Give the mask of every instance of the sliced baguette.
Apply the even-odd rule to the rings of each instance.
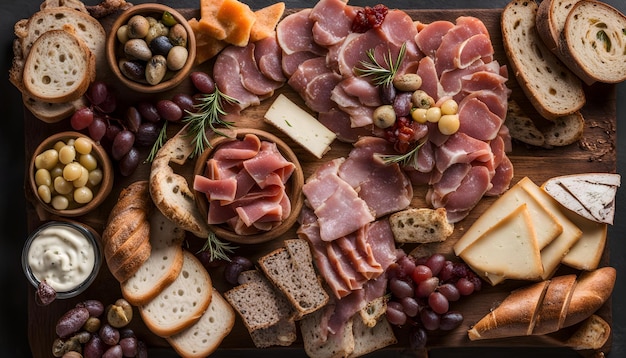
[[[40,10],[48,9],[52,8],[67,7],[88,14],[88,10],[83,2],[79,0],[44,0],[40,6]]]
[[[626,26],[626,16],[616,9],[605,3],[593,0],[581,0],[573,6],[567,17],[561,38],[560,54],[562,59],[573,72],[587,84],[592,84],[596,82],[617,83],[626,80],[626,44],[624,30]]]
[[[198,321],[182,331],[178,333],[166,338],[168,342],[177,353],[183,357],[192,358],[200,358],[208,356],[216,350],[224,338],[230,333],[235,322],[235,314],[233,309],[217,290],[213,289],[211,302],[202,316]]]
[[[46,123],[56,123],[71,116],[75,111],[87,105],[87,101],[84,96],[81,97],[74,101],[59,103],[51,103],[37,100],[23,93],[22,97],[24,106],[38,119]]]
[[[569,70],[545,45],[537,33],[535,22],[538,5],[533,1],[512,1],[503,9],[501,21],[503,45],[509,62],[517,81],[527,97],[540,114],[547,119],[552,119],[571,114],[579,110],[585,104],[585,96],[580,79]]]
[[[184,255],[183,267],[175,280],[148,303],[139,307],[140,314],[148,329],[158,336],[167,337],[179,333],[193,324],[200,319],[211,302],[213,289],[211,278],[201,262],[189,251],[185,250]]]
[[[585,320],[581,325],[566,341],[566,345],[576,350],[601,349],[611,336],[611,326],[601,317],[594,314]]]
[[[441,242],[446,240],[452,233],[454,229],[454,225],[448,222],[445,208],[429,209],[431,208],[410,208],[395,213],[390,216],[389,220],[392,232],[393,232],[395,241],[399,243],[422,243]]]
[[[54,103],[59,103],[77,100],[87,91],[89,85],[95,78],[95,57],[83,41],[77,37],[71,32],[63,30],[50,30],[43,34],[34,42],[29,54],[26,58],[22,75],[24,88],[29,95],[37,100]]]
[[[121,284],[122,294],[127,301],[134,305],[143,305],[155,297],[166,287],[177,278],[182,268],[183,262],[183,252],[182,243],[185,237],[185,232],[179,228],[160,213],[159,210],[154,211],[149,219],[150,225],[150,236],[151,252],[149,257],[141,266],[137,272]]]

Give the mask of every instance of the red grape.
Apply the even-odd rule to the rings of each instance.
[[[449,309],[449,300],[440,292],[436,291],[431,293],[428,297],[428,304],[435,313],[441,314],[446,313]]]
[[[94,119],[94,114],[91,108],[87,107],[83,107],[75,111],[70,120],[71,125],[74,130],[82,130],[90,126]]]
[[[106,132],[107,128],[106,124],[104,121],[97,117],[96,116],[90,125],[89,125],[88,129],[89,135],[93,140],[97,142],[101,140],[104,136]]]
[[[456,311],[450,311],[440,316],[440,329],[448,331],[448,330],[452,330],[460,326],[463,320],[463,316],[460,312]]]
[[[437,276],[443,267],[446,261],[445,257],[441,254],[434,254],[426,261],[426,265],[431,268],[431,270],[433,274],[433,276]]]
[[[407,321],[407,317],[403,310],[402,304],[396,301],[391,301],[387,303],[386,317],[390,324],[400,326],[404,325]]]
[[[437,290],[443,294],[449,301],[453,302],[459,300],[461,295],[459,291],[455,285],[451,283],[446,283],[440,286],[439,286]]]
[[[440,323],[440,316],[431,309],[429,308],[425,308],[420,311],[420,318],[421,322],[425,329],[430,330],[438,330]]]
[[[423,298],[428,297],[431,293],[435,291],[439,284],[439,279],[436,277],[432,277],[423,281],[418,284],[415,290],[415,296],[419,298]]]
[[[456,287],[461,295],[465,296],[469,295],[473,293],[475,289],[474,283],[466,278],[462,276],[455,284]]]
[[[423,265],[416,265],[411,276],[414,282],[418,284],[423,281],[429,278],[433,277],[433,275],[432,271],[429,266]]]
[[[419,305],[416,299],[412,297],[405,297],[400,300],[401,305],[402,303],[403,310],[408,317],[416,317],[419,312]]]
[[[87,96],[92,105],[98,106],[104,102],[107,98],[109,92],[107,87],[105,83],[100,81],[96,81],[91,84],[89,88]]]
[[[195,88],[200,92],[204,94],[209,94],[215,92],[215,83],[213,79],[206,73],[199,71],[195,71],[197,72],[192,72],[189,76]]]
[[[409,256],[402,256],[398,261],[398,263],[401,269],[406,277],[410,277],[412,274],[414,270],[415,266],[415,261]]]
[[[172,122],[176,122],[180,121],[183,117],[183,112],[180,106],[179,106],[174,102],[170,100],[159,100],[156,105],[157,110],[160,116],[165,119]]]
[[[108,91],[105,100],[101,103],[97,105],[97,107],[102,113],[106,113],[106,114],[114,112],[117,106],[116,98],[114,93],[110,91]]]
[[[137,104],[137,108],[143,119],[147,120],[149,122],[157,123],[161,118],[155,105],[151,103],[146,101],[142,101]]]
[[[130,131],[125,129],[118,133],[115,137],[112,144],[111,152],[112,156],[115,160],[119,160],[127,154],[133,146],[135,138],[135,135]]]
[[[414,293],[414,289],[412,285],[408,282],[404,280],[397,278],[393,278],[389,280],[388,286],[391,292],[396,298],[412,297]]]

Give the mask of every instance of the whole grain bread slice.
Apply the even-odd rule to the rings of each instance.
[[[165,217],[158,210],[154,210],[149,220],[150,224],[150,236],[151,252],[149,257],[141,266],[137,272],[121,284],[122,294],[127,301],[134,305],[141,305],[146,303],[156,296],[167,286],[176,279],[182,269],[183,261],[183,252],[182,243],[185,237],[185,232]]]
[[[533,1],[513,0],[503,10],[501,18],[502,38],[505,52],[516,79],[522,89],[532,104],[543,117],[551,119],[571,114],[579,110],[584,104],[586,100],[581,81],[556,55],[549,50],[538,35],[536,27],[536,16],[538,5]]]
[[[353,350],[348,357],[359,357],[383,348],[397,343],[397,339],[390,324],[384,316],[379,318],[374,326],[370,327],[361,320],[356,317],[353,318],[352,331],[354,338],[355,345]]]
[[[353,330],[353,318],[349,318],[340,331],[333,334],[325,333],[321,324],[324,315],[328,314],[325,310],[333,308],[325,307],[308,315],[299,321],[302,337],[304,349],[307,355],[312,358],[338,358],[347,357],[354,351],[355,345]]]
[[[195,323],[178,333],[166,338],[168,342],[177,353],[183,357],[190,358],[201,358],[206,357],[212,353],[217,349],[224,338],[230,333],[235,322],[235,313],[233,309],[217,290],[213,289],[211,302],[201,318]]]
[[[95,78],[95,64],[96,58],[84,42],[77,37],[70,26],[63,30],[53,30],[47,31],[37,38],[25,60],[22,76],[23,85],[26,93],[37,100],[55,103],[67,102],[76,100],[83,96],[90,84]]]
[[[561,42],[560,36],[563,31],[567,17],[572,8],[579,0],[542,0],[538,8],[536,19],[536,25],[539,35],[548,48],[553,52],[558,52],[558,49]]]
[[[144,305],[139,306],[139,312],[148,329],[158,336],[167,337],[178,333],[190,326],[200,319],[209,305],[212,299],[213,288],[210,276],[200,261],[189,251],[185,250],[183,266],[177,278],[154,298]]]
[[[285,247],[280,248],[262,257],[258,261],[259,265],[270,281],[283,292],[300,317],[315,311],[324,306],[329,301],[329,296],[323,288],[320,279],[317,275],[313,266],[311,252],[307,242],[302,239],[284,240]]]

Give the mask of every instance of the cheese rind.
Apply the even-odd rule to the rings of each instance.
[[[331,131],[322,124],[314,117],[282,94],[280,94],[272,104],[265,114],[265,121],[273,125],[283,132],[313,155],[319,159],[330,149],[330,145],[336,137],[336,134]]]
[[[473,267],[482,272],[500,275],[505,278],[527,280],[539,280],[543,272],[543,268],[539,249],[532,220],[525,203],[520,205],[506,217],[499,221],[479,238],[470,245],[461,253],[461,257]]]

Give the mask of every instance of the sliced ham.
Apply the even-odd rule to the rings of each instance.
[[[461,163],[470,163],[474,161],[483,162],[487,162],[493,159],[493,155],[489,143],[481,140],[476,139],[462,132],[458,132],[449,137],[447,141],[441,146],[436,149],[435,156],[437,169],[442,172],[454,164]]]
[[[491,111],[488,106],[484,102],[477,98],[468,96],[459,103],[459,110],[458,110],[460,125],[459,131],[479,140],[491,140],[496,137],[503,123],[503,119]]]
[[[287,54],[283,53],[281,60],[281,64],[282,70],[287,77],[291,78],[298,69],[299,65],[309,59],[316,58],[321,56],[309,51],[299,51],[291,54]]]
[[[427,56],[434,59],[437,50],[441,44],[443,36],[455,26],[452,22],[440,20],[428,24],[415,35],[415,41],[420,50]]]
[[[222,92],[231,97],[236,99],[239,102],[231,105],[233,111],[237,113],[250,106],[260,104],[260,100],[259,96],[254,94],[245,88],[241,81],[241,68],[237,59],[231,56],[220,53],[215,60],[213,71],[213,75],[216,85]]]
[[[443,72],[454,69],[455,59],[459,54],[459,48],[466,40],[475,35],[483,34],[488,36],[489,34],[484,24],[477,18],[466,16],[462,16],[456,19],[455,26],[444,35],[438,48],[435,54],[435,62],[438,74],[441,75]]]
[[[492,62],[494,50],[489,35],[480,33],[472,36],[460,44],[458,48],[458,52],[454,57],[453,61],[456,68],[465,68],[477,61],[480,60],[485,63]]]
[[[352,128],[349,114],[339,109],[334,108],[329,111],[319,113],[318,120],[322,124],[337,135],[337,139],[343,142],[353,143],[363,136],[367,136],[372,134],[372,129],[373,125],[370,125],[357,128]]]
[[[269,79],[278,82],[285,82],[287,79],[283,73],[282,64],[282,50],[279,45],[275,36],[269,36],[261,40],[255,41],[254,57],[259,69],[262,73],[265,76]]]
[[[313,40],[318,44],[322,46],[330,46],[338,43],[344,39],[350,32],[354,14],[347,6],[346,2],[339,0],[320,0],[312,9],[309,18],[315,22],[312,28]]]
[[[331,94],[333,90],[341,81],[341,76],[333,72],[326,72],[315,77],[308,83],[304,92],[304,98],[305,102],[310,109],[317,112],[328,112],[337,106],[331,98]]]
[[[240,80],[244,88],[254,94],[263,98],[270,97],[276,89],[280,88],[283,84],[283,82],[274,81],[265,76],[260,70],[257,65],[254,52],[255,47],[255,43],[249,43],[246,47],[233,46],[229,46],[223,50],[218,56],[230,56],[239,63],[241,78]]]
[[[224,143],[220,145],[220,150],[215,152],[211,159],[215,161],[236,160],[244,160],[253,158],[258,153],[261,148],[261,141],[256,135],[248,134],[241,140],[235,140]],[[233,162],[235,166],[237,162]]]
[[[371,49],[375,48],[379,45],[386,45],[387,43],[385,39],[376,31],[368,31],[364,33],[350,33],[342,42],[337,50],[337,60],[339,73],[344,77],[353,76],[355,67],[360,67],[360,61],[368,61],[367,52]]]
[[[298,52],[306,51],[314,53],[318,55],[325,55],[326,50],[322,47],[316,44],[313,39],[312,29],[315,22],[310,16],[312,9],[308,8],[289,15],[284,18],[277,24],[276,29],[277,40],[282,50],[288,55]]]

